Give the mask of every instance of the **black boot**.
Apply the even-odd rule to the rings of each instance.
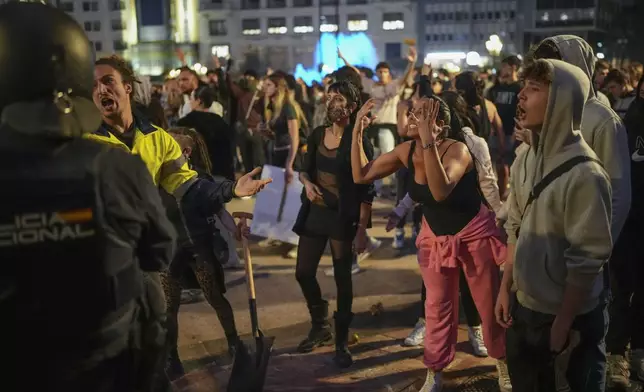
[[[324,345],[330,343],[333,337],[328,319],[328,302],[324,301],[319,305],[309,306],[309,310],[311,318],[312,327],[307,338],[302,341],[297,347],[297,351],[301,353],[308,353],[312,351],[316,348]]]
[[[185,371],[179,357],[177,348],[172,348],[169,353],[166,364],[166,374],[169,380],[173,381],[185,375]]]
[[[352,355],[348,348],[349,327],[353,317],[353,313],[340,313],[336,312],[334,315],[335,323],[335,342],[336,348],[335,355],[333,359],[336,365],[341,368],[345,368],[350,367],[353,363]]]

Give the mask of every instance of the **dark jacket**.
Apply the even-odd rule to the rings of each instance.
[[[352,128],[350,125],[345,131],[337,152],[337,159],[341,160],[336,174],[339,188],[339,214],[347,219],[356,226],[360,217],[360,204],[365,203],[371,204],[375,195],[375,187],[371,184],[360,185],[353,182],[351,167]],[[321,126],[315,129],[309,137],[307,152],[303,161],[302,173],[307,173],[312,182],[317,183],[316,159],[318,146],[323,142],[325,127]],[[301,235],[312,203],[306,196],[306,192],[304,188],[301,195],[302,205],[295,223],[293,230],[296,234]],[[363,133],[363,144],[366,156],[371,162],[374,154],[373,145]]]
[[[212,171],[213,175],[219,176],[235,181],[234,168],[235,138],[234,130],[224,120],[221,116],[213,113],[197,111],[193,111],[178,121],[178,125],[193,128],[202,136],[208,150],[208,155],[212,165]]]

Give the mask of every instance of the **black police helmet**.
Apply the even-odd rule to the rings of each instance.
[[[11,104],[19,102],[49,102],[46,115],[51,118],[52,113],[65,117],[62,121],[68,129],[71,122],[75,131],[90,132],[96,129],[100,123],[100,115],[92,101],[94,54],[89,41],[83,30],[72,17],[60,10],[41,3],[19,2],[11,2],[0,7],[0,112]],[[52,106],[59,108],[57,112],[52,110]]]

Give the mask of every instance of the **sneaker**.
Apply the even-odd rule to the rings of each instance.
[[[633,378],[638,380],[644,383],[644,349],[636,349],[631,351],[631,356],[630,361],[631,371]]]
[[[369,241],[367,245],[367,249],[362,253],[357,256],[358,262],[361,262],[367,259],[382,245],[382,241],[379,240],[373,237],[369,237]]]
[[[630,375],[629,364],[623,355],[614,355],[612,354],[607,356],[607,381],[606,386],[608,390],[616,389],[617,390],[624,390],[630,386]]]
[[[506,360],[497,360],[496,365],[498,376],[498,384],[501,392],[512,392],[512,386],[508,370]]]
[[[405,234],[404,229],[396,229],[396,230],[392,246],[395,249],[401,249],[405,247]]]
[[[474,352],[474,355],[478,357],[488,357],[488,352],[486,347],[484,343],[482,330],[481,326],[477,326],[473,327],[468,327],[468,338]]]
[[[299,247],[295,246],[286,253],[285,258],[290,259],[297,259],[298,248]]]
[[[264,240],[263,240],[258,243],[259,247],[264,248],[276,247],[281,245],[281,241],[269,238],[268,238]]]
[[[244,263],[241,260],[236,253],[230,257],[227,263],[223,265],[224,270],[225,269],[229,269],[234,270],[244,269],[245,267]]]
[[[408,347],[413,347],[422,346],[424,342],[424,338],[425,332],[426,322],[424,318],[419,318],[414,328],[407,338],[406,337],[402,345]]]
[[[418,392],[439,392],[443,390],[442,372],[435,372],[428,370],[425,383],[424,384]]]
[[[360,272],[361,272],[361,270],[357,261],[354,261],[352,264],[351,270],[351,274],[354,275]],[[325,275],[331,277],[335,276],[334,275],[334,270],[332,266],[325,271]]]

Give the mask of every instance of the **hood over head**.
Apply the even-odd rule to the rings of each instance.
[[[563,61],[551,59],[536,61],[546,61],[553,72],[552,82],[550,88],[544,122],[538,136],[533,131],[533,146],[537,145],[543,157],[547,158],[563,151],[567,145],[574,143],[581,138],[580,128],[583,111],[590,87],[590,81],[580,68]]]
[[[535,50],[548,42],[554,45],[557,49],[563,61],[581,68],[589,79],[592,80],[597,59],[591,46],[583,39],[574,35],[558,35],[544,39]],[[588,98],[596,96],[592,84],[588,94]]]

